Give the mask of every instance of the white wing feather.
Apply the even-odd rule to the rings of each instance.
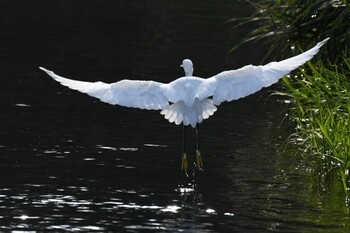
[[[226,71],[219,74],[208,79],[208,82],[212,82],[216,87],[213,96],[214,105],[226,101],[230,101],[245,97],[258,91],[264,87],[267,87],[277,82],[281,78],[309,60],[318,52],[320,48],[330,38],[327,38],[309,50],[301,54],[279,62],[272,62],[263,66],[258,66],[248,65],[236,70]]]
[[[109,84],[102,82],[87,82],[68,79],[55,74],[55,73],[42,67],[38,67],[50,76],[61,84],[70,88],[100,99],[102,101],[114,105],[116,104],[127,107],[133,107],[143,109],[154,110],[167,109],[169,105],[168,101],[165,95],[165,84],[153,81],[140,81],[124,80],[114,83]]]
[[[328,37],[311,49],[297,56],[278,62],[272,62],[263,66],[255,66],[251,65],[245,66],[237,70],[226,71],[219,74],[208,79],[204,79],[197,77],[182,77],[168,84],[165,84],[153,81],[141,81],[123,80],[115,83],[109,84],[102,82],[87,82],[68,79],[57,75],[53,72],[41,67],[39,68],[44,71],[54,79],[63,85],[100,99],[102,101],[113,105],[117,104],[122,106],[153,110],[164,110],[160,112],[171,122],[178,124],[191,125],[194,127],[205,119],[213,115],[216,110],[215,106],[225,101],[230,101],[245,97],[258,91],[264,87],[268,87],[290,72],[309,60],[318,52],[320,48],[328,39]]]

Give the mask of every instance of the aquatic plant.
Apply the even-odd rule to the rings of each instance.
[[[259,41],[259,43],[264,43],[266,47],[271,48],[267,56],[277,54],[274,52],[287,56],[294,55],[289,52],[295,53],[298,45],[304,48],[311,47],[312,44],[325,38],[330,37],[331,39],[327,45],[328,49],[323,52],[327,58],[333,61],[341,59],[350,43],[350,3],[346,0],[327,0],[323,1],[315,0],[264,0],[254,1],[246,0],[255,8],[255,12],[252,16],[243,18],[235,18],[229,21],[234,23],[234,27],[246,26],[252,23],[254,28],[242,41],[233,48],[234,50],[245,43],[253,41]]]
[[[290,97],[293,104],[291,108],[291,118],[295,123],[296,127],[296,131],[291,138],[295,143],[303,145],[304,152],[309,155],[316,156],[322,163],[323,173],[328,181],[333,180],[334,176],[341,180],[345,193],[349,191],[350,183],[350,178],[349,174],[350,168],[350,123],[349,119],[350,113],[350,81],[350,59],[344,59],[345,69],[335,66],[331,69],[326,67],[321,63],[314,65],[308,63],[308,70],[301,70],[301,75],[282,79],[288,89],[283,93],[279,93]]]
[[[299,48],[308,48],[315,41],[330,37],[325,49],[321,51],[323,63],[315,65],[308,63],[307,67],[294,77],[283,78],[286,90],[281,94],[290,96],[292,105],[290,112],[290,117],[296,128],[290,139],[301,146],[306,154],[320,161],[322,165],[321,177],[325,177],[325,181],[334,181],[334,177],[340,180],[345,192],[349,192],[350,148],[350,127],[349,119],[350,111],[349,94],[350,86],[349,82],[350,74],[350,51],[348,47],[350,43],[350,3],[346,0],[327,0],[323,1],[313,0],[277,0],[273,1],[267,0],[247,0],[256,11],[252,16],[243,18],[235,18],[229,21],[234,23],[234,27],[249,26],[254,28],[243,40],[232,49],[233,50],[248,42],[258,42],[270,49],[266,57],[278,55],[289,56],[298,52]]]

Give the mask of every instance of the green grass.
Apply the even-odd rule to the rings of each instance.
[[[252,16],[243,18],[235,18],[229,21],[234,27],[242,27],[249,26],[254,28],[243,40],[232,49],[233,50],[245,43],[256,41],[271,49],[266,56],[281,56],[288,57],[294,55],[297,51],[299,45],[302,48],[310,48],[316,43],[330,36],[330,39],[326,45],[327,49],[322,49],[323,57],[334,62],[342,61],[342,56],[346,56],[350,52],[347,48],[350,44],[350,3],[346,0],[272,0],[261,0],[257,1],[245,0],[250,3],[255,10],[255,12]],[[284,57],[278,57],[279,60]]]
[[[340,180],[346,194],[350,189],[349,177],[350,165],[350,123],[349,119],[350,111],[350,59],[344,59],[345,69],[333,66],[331,69],[327,68],[320,63],[315,66],[308,62],[308,71],[301,70],[301,75],[296,77],[283,79],[288,91],[281,94],[289,96],[294,104],[291,109],[291,117],[296,126],[296,133],[292,134],[292,140],[296,143],[301,144],[306,155],[315,156],[322,162],[322,173],[324,173],[327,181],[334,181],[335,178]]]
[[[321,162],[321,177],[325,177],[326,183],[332,183],[341,184],[346,194],[350,191],[350,122],[349,118],[350,112],[350,48],[350,5],[349,0],[326,0],[322,1],[316,0],[246,0],[255,8],[255,12],[252,16],[244,18],[234,18],[229,22],[235,27],[253,26],[254,28],[233,50],[245,43],[257,42],[261,45],[270,48],[269,52],[266,57],[275,56],[278,60],[298,54],[300,48],[306,49],[310,48],[323,39],[330,37],[330,39],[317,55],[323,62],[316,65],[308,64],[297,77],[284,78],[284,83],[287,90],[282,94],[289,96],[292,101],[290,116],[296,127],[291,136],[292,140],[299,145],[309,157]]]
[[[290,116],[296,127],[291,136],[292,140],[300,146],[308,157],[321,163],[320,177],[325,177],[326,183],[341,184],[346,194],[350,192],[350,122],[349,118],[350,112],[350,21],[350,5],[349,0],[326,0],[322,1],[316,0],[246,0],[255,8],[255,12],[252,16],[243,18],[235,18],[229,21],[234,27],[255,27],[241,42],[232,49],[233,50],[245,43],[257,42],[261,45],[270,48],[269,53],[265,57],[274,57],[280,59],[296,55],[300,48],[306,49],[310,48],[323,39],[330,37],[330,39],[317,55],[323,62],[316,65],[309,64],[296,77],[284,78],[286,91],[280,94],[289,96],[292,102]]]

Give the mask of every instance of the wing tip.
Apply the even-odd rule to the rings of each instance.
[[[327,38],[317,44],[320,46],[324,45],[330,38],[331,37],[327,37]]]
[[[40,69],[45,72],[48,73],[52,73],[52,71],[46,69],[46,68],[39,66],[39,70]]]

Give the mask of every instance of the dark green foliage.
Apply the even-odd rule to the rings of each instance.
[[[346,69],[334,67],[332,69],[326,68],[323,64],[313,65],[309,63],[309,72],[302,71],[302,74],[293,78],[284,78],[284,82],[289,90],[282,94],[291,97],[293,104],[291,108],[291,119],[295,121],[296,129],[296,133],[291,137],[295,143],[301,144],[305,150],[305,154],[319,158],[322,163],[323,173],[328,177],[338,177],[342,182],[345,192],[348,192],[350,185],[349,181],[350,163],[350,122],[349,118],[350,112],[350,81],[350,59],[343,61],[347,65]]]
[[[273,1],[269,0],[261,0],[256,2],[249,1],[256,10],[254,15],[250,17],[230,20],[237,26],[244,26],[250,23],[254,23],[255,29],[248,34],[234,49],[238,47],[242,44],[251,41],[261,41],[271,48],[269,55],[282,54],[286,57],[293,55],[289,51],[299,52],[298,46],[305,49],[311,48],[316,43],[328,37],[331,38],[326,45],[327,49],[322,49],[323,57],[333,61],[338,60],[347,55],[345,51],[349,52],[348,46],[350,45],[350,4],[345,0],[277,0]]]
[[[296,77],[283,78],[286,90],[283,94],[291,98],[291,107],[290,116],[296,127],[295,132],[291,137],[296,144],[302,144],[305,154],[320,161],[322,166],[321,177],[326,177],[325,181],[333,181],[340,180],[346,193],[348,193],[350,186],[350,100],[350,48],[350,7],[348,0],[268,0],[252,1],[248,0],[256,10],[254,15],[250,17],[230,20],[237,27],[253,23],[255,27],[234,49],[245,43],[258,41],[270,49],[267,56],[283,56],[278,59],[286,58],[300,53],[300,48],[307,50],[323,39],[330,37],[330,39],[317,56],[323,60],[315,65],[310,63],[302,69]]]

